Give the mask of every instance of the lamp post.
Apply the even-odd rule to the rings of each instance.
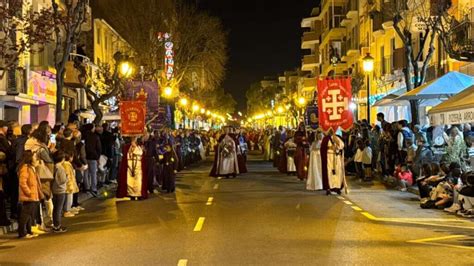
[[[370,103],[370,74],[373,72],[374,68],[374,58],[369,54],[371,53],[367,53],[367,54],[363,59],[363,69],[367,76],[367,119],[370,126],[371,121],[370,120],[370,110],[371,112]]]

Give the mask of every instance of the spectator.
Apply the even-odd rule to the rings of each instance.
[[[7,196],[4,190],[4,184],[8,179],[9,171],[8,158],[11,158],[12,154],[12,148],[7,138],[8,124],[4,121],[0,119],[0,226],[9,226],[11,223],[7,216],[6,209],[6,200]]]
[[[65,153],[65,160],[63,164],[63,166],[67,176],[66,193],[66,198],[64,208],[64,217],[74,217],[80,211],[76,208],[72,209],[73,201],[73,195],[79,192],[79,188],[78,188],[75,175],[75,171],[72,164],[74,158],[73,154],[67,153]]]
[[[402,192],[406,192],[408,188],[409,187],[413,185],[413,177],[412,173],[407,166],[408,165],[401,165],[400,172],[398,172],[397,178],[399,183],[400,189]]]
[[[388,124],[389,124],[386,120],[385,122],[384,114],[382,113],[378,113],[377,116],[377,121],[380,122],[380,125],[382,129],[385,129]]]
[[[369,140],[365,140],[362,157],[362,161],[364,170],[364,181],[369,182],[372,180],[372,159],[373,155],[372,154],[372,150],[370,146],[370,142]]]
[[[80,118],[79,118],[81,111],[79,110],[75,110],[74,112],[70,114],[68,119],[68,123],[71,123],[80,122]]]
[[[426,164],[431,164],[434,160],[434,154],[430,147],[425,143],[423,138],[421,138],[417,140],[417,148],[415,156],[413,162],[413,171],[415,176],[418,177],[423,174],[422,173],[422,166]]]
[[[450,131],[449,136],[445,133],[443,135],[444,139],[447,144],[446,151],[446,153],[442,159],[448,163],[450,163],[454,162],[459,164],[463,163],[461,158],[463,158],[466,151],[466,145],[462,138],[462,135],[459,130],[456,126],[453,126]]]
[[[402,163],[406,162],[407,155],[408,141],[411,140],[413,141],[413,135],[412,131],[408,128],[408,124],[406,120],[402,120],[398,122],[398,129],[399,131],[397,137],[397,144],[399,155],[399,162]]]
[[[85,135],[84,137],[85,141],[85,145],[86,157],[88,165],[88,169],[86,177],[84,180],[84,184],[86,188],[86,191],[88,191],[95,197],[97,197],[97,183],[98,161],[102,152],[102,148],[99,135],[94,132],[94,124],[88,124],[85,128]]]
[[[52,187],[53,197],[53,232],[58,233],[62,233],[68,230],[62,226],[62,218],[65,203],[66,199],[66,193],[67,189],[68,177],[64,165],[65,159],[65,155],[63,151],[57,151],[54,156],[55,168],[54,178]]]
[[[19,199],[22,204],[21,212],[18,224],[18,232],[19,238],[25,238],[27,239],[39,236],[33,233],[31,228],[34,221],[34,217],[39,207],[39,202],[43,197],[39,178],[36,173],[35,167],[38,163],[35,156],[33,156],[33,152],[29,151],[22,152],[22,156],[19,167]]]
[[[75,156],[73,160],[73,165],[75,169],[76,177],[76,181],[78,184],[78,188],[82,184],[84,184],[85,175],[88,167],[86,156],[85,145],[81,139],[81,131],[74,131],[75,150],[76,148]],[[73,193],[73,200],[72,207],[80,211],[85,210],[84,208],[79,205],[78,198],[78,193]]]
[[[354,156],[354,160],[356,171],[356,176],[360,181],[364,180],[364,172],[363,161],[365,145],[362,139],[358,139],[356,142],[357,148],[356,152]]]

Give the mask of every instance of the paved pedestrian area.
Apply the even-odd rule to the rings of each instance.
[[[69,232],[58,235],[44,235],[32,240],[17,240],[14,235],[1,236],[0,242],[0,264],[79,265],[405,265],[472,265],[474,261],[474,223],[469,220],[456,221],[457,217],[440,212],[420,209],[414,195],[386,189],[378,185],[368,186],[352,181],[350,195],[326,196],[324,192],[308,192],[304,190],[305,185],[294,177],[277,173],[269,163],[253,158],[249,162],[249,173],[234,179],[215,179],[208,177],[210,162],[205,162],[180,174],[176,194],[166,194],[154,195],[146,201],[118,201],[114,199],[101,200],[93,199],[86,202],[87,211],[80,215],[66,220]]]

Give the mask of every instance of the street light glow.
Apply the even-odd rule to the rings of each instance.
[[[301,96],[298,100],[298,104],[301,106],[304,106],[306,103],[306,99],[302,97]]]
[[[187,106],[188,104],[188,100],[186,98],[182,98],[181,100],[180,98],[180,104],[183,106]]]
[[[171,96],[173,92],[172,88],[168,86],[168,87],[165,88],[164,93],[165,96],[169,97]]]
[[[284,111],[283,107],[279,106],[277,109],[277,112],[281,114],[281,113],[285,112]]]
[[[200,109],[199,105],[195,104],[195,106],[194,104],[192,108],[194,112],[196,112]]]
[[[202,114],[203,114],[207,111],[203,108],[202,107],[200,111],[201,113]]]
[[[357,107],[358,106],[354,103],[352,101],[349,106],[351,110],[355,110]]]
[[[368,54],[363,58],[363,68],[364,72],[369,73],[373,71],[374,69],[374,59],[371,55],[370,57],[370,53],[366,53]]]
[[[127,61],[120,63],[120,72],[123,76],[128,77],[132,75],[133,69],[129,62],[125,62]]]

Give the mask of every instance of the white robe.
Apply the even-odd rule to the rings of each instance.
[[[219,176],[228,175],[239,174],[239,170],[235,143],[231,137],[230,136],[226,136],[219,145],[218,151],[217,174]],[[230,153],[226,158],[222,154],[222,148],[226,142],[229,147],[233,147],[233,148]]]
[[[295,166],[294,156],[289,156],[287,151],[287,171],[288,173],[292,173],[297,172],[296,165]],[[290,149],[296,150],[297,145],[296,145],[292,139],[289,140],[289,141],[285,143],[285,147],[287,150]]]
[[[334,142],[334,145],[330,140],[328,144],[327,165],[328,170],[329,188],[332,189],[338,189],[342,187],[344,182],[345,169],[344,160],[344,152],[343,154],[344,145],[343,141],[337,136],[333,136],[332,138]],[[333,169],[336,171],[333,173]]]
[[[322,190],[323,188],[322,177],[322,170],[321,155],[320,151],[321,141],[315,140],[311,146],[310,159],[309,163],[308,176],[306,185],[306,189],[314,191],[315,190]]]
[[[143,151],[141,147],[137,146],[132,153],[130,149],[127,155],[128,162],[127,179],[127,192],[128,196],[133,197],[142,197],[142,182],[143,176],[142,161]],[[135,169],[132,168],[135,164]],[[134,170],[135,174],[131,172]]]

